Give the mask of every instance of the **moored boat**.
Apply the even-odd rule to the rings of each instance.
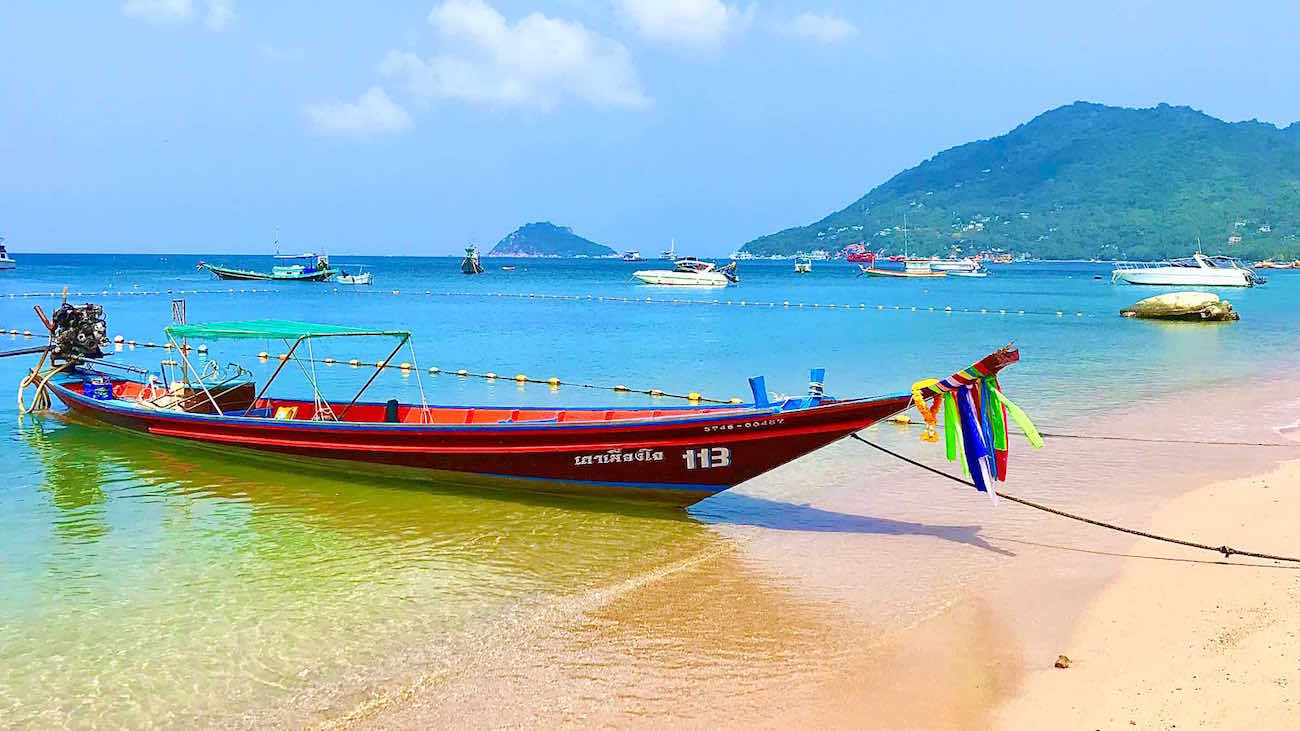
[[[948,276],[949,272],[945,271],[936,271],[932,269],[929,260],[921,259],[906,259],[902,270],[894,269],[885,269],[876,267],[874,261],[867,266],[859,265],[861,274],[874,277],[897,278],[936,278]]]
[[[640,254],[639,250],[630,250],[623,252],[621,257],[621,261],[626,262],[642,262],[646,261]]]
[[[294,261],[294,264],[278,264],[273,266],[270,272],[232,268],[200,261],[197,268],[209,271],[220,280],[262,281],[298,281],[321,282],[331,281],[340,271],[330,266],[328,256],[314,253],[305,253],[298,255],[275,255],[276,261]]]
[[[16,262],[8,253],[4,243],[4,238],[0,236],[0,270],[10,270],[16,268]]]
[[[338,284],[362,286],[373,285],[373,271],[365,271],[365,265],[357,265],[357,270],[355,274],[340,270],[335,280]]]
[[[811,273],[812,269],[812,259],[806,256],[800,255],[795,257],[794,272],[798,274],[802,274]]]
[[[642,270],[634,272],[633,276],[645,284],[667,286],[722,287],[739,281],[735,261],[720,268],[715,263],[697,259],[693,257],[686,257],[675,261],[673,270]]]
[[[980,424],[977,403],[994,405],[982,420],[1001,419],[996,378],[999,371],[1018,360],[1018,352],[1008,346],[943,380],[918,381],[911,391],[869,398],[838,399],[823,395],[824,371],[812,370],[807,396],[771,400],[762,377],[751,378],[752,402],[682,406],[542,407],[450,406],[361,400],[381,372],[410,341],[410,333],[274,320],[259,320],[171,326],[165,330],[189,377],[162,381],[108,372],[97,343],[85,352],[76,350],[85,338],[51,329],[51,362],[64,361],[37,381],[82,420],[175,440],[266,452],[300,459],[395,466],[500,485],[562,490],[597,491],[687,505],[729,488],[921,403],[931,429],[940,400],[953,401],[965,424]],[[354,337],[392,338],[397,344],[350,400],[327,400],[301,358],[305,343]],[[198,373],[180,343],[227,339],[281,340],[292,344],[267,382],[257,387],[247,370]],[[965,431],[973,472],[1005,476],[1005,440],[983,439],[972,426]],[[266,396],[268,388],[291,359],[303,368],[313,391],[311,398],[291,399]],[[76,319],[102,337],[104,320]]]
[[[471,244],[465,249],[465,256],[461,263],[461,273],[469,275],[483,274],[484,270],[480,262],[479,254],[475,245]]]
[[[868,251],[864,245],[860,243],[854,243],[847,246],[843,249],[843,253],[845,261],[853,263],[870,263],[874,258],[874,253]]]
[[[1240,264],[1236,259],[1224,256],[1208,256],[1198,252],[1189,258],[1149,263],[1126,264],[1113,270],[1112,282],[1123,282],[1139,285],[1174,286],[1220,286],[1247,287],[1263,284],[1266,280],[1253,270]]]

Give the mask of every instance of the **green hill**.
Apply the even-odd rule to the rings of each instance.
[[[583,256],[594,257],[611,256],[616,253],[613,249],[578,236],[569,227],[560,227],[548,222],[535,222],[522,226],[498,242],[487,255],[492,256],[565,257]]]
[[[858,241],[873,249],[901,252],[904,220],[911,254],[944,254],[956,245],[968,252],[1001,249],[1046,258],[1159,258],[1191,254],[1199,240],[1205,253],[1222,253],[1249,258],[1300,258],[1300,123],[1282,129],[1256,121],[1227,123],[1186,107],[1122,108],[1079,102],[1046,112],[1002,136],[957,146],[897,175],[847,207],[812,224],[759,237],[742,248],[757,255],[785,254],[814,249],[836,250]]]

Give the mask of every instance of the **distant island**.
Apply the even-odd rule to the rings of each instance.
[[[811,224],[766,235],[745,244],[742,250],[756,256],[783,255],[819,249],[834,252],[857,242],[872,250],[902,252],[905,225],[909,253],[920,255],[946,254],[956,245],[966,253],[995,249],[1054,259],[1151,259],[1188,255],[1196,249],[1246,258],[1300,259],[1300,123],[1283,128],[1255,121],[1228,123],[1187,107],[1122,108],[1079,102],[1045,112],[1002,136],[957,146],[896,175],[847,207]]]
[[[520,227],[497,243],[487,256],[533,257],[608,257],[617,255],[612,248],[589,240],[577,235],[568,227],[557,226],[547,221],[530,223]]]

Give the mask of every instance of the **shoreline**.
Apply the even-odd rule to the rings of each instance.
[[[1300,662],[1300,565],[1240,557],[1226,559],[1146,555],[1171,553],[1166,546],[1139,537],[1114,577],[1082,610],[1061,650],[1072,661],[1068,669],[1052,668],[1050,658],[1037,658],[1038,669],[1030,670],[1011,697],[988,708],[992,728],[1248,728],[1283,728],[1300,726]],[[1291,460],[1261,474],[1212,483],[1172,499],[1150,519],[1151,530],[1206,538],[1249,550],[1291,555],[1295,530],[1290,518],[1300,510],[1300,460]]]
[[[803,470],[839,479],[874,465],[868,452],[841,445],[748,490],[710,503],[694,516],[710,526],[725,551],[588,595],[560,599],[567,609],[549,617],[550,628],[450,673],[382,687],[348,713],[287,717],[315,725],[406,727],[476,723],[484,725],[643,725],[667,719],[686,725],[818,725],[945,728],[1042,727],[1050,712],[1022,724],[1002,709],[1009,699],[1029,697],[1029,708],[1054,710],[1032,688],[1042,672],[1051,680],[1078,678],[1080,668],[1095,667],[1092,649],[1075,650],[1073,636],[1132,561],[1181,565],[1188,553],[1174,546],[1153,551],[1167,560],[1153,562],[1132,538],[1010,507],[989,513],[986,502],[905,468],[881,479],[917,495],[915,503],[849,487],[812,489],[810,505],[797,490],[781,496],[783,513],[754,519],[765,492]],[[1238,453],[1176,445],[1106,443],[1102,448],[1057,442],[1057,449],[1031,454],[1020,442],[1012,468],[1021,480],[1007,489],[1061,507],[1140,528],[1258,547],[1261,542],[1161,520],[1166,507],[1233,480],[1248,482],[1277,467],[1278,456],[1265,449]],[[1204,425],[1222,424],[1215,437],[1224,441],[1265,435],[1258,420],[1228,423],[1222,409],[1258,406],[1265,419],[1291,412],[1293,404],[1265,401],[1245,386],[1196,403],[1168,404],[1159,414],[1185,436]],[[1133,433],[1153,415],[1143,411],[1105,414],[1108,433]],[[902,571],[863,568],[911,552],[926,558]],[[1102,475],[1130,473],[1128,482],[1101,490],[1089,468]],[[1059,652],[1080,663],[1067,672],[1050,668]],[[687,686],[664,674],[665,667],[694,679]],[[503,708],[480,696],[514,699]],[[1178,485],[1166,480],[1169,469],[1179,473]],[[954,503],[933,504],[937,495]]]

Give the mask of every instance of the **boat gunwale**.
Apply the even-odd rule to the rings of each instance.
[[[553,432],[609,429],[612,424],[624,429],[695,425],[708,422],[731,422],[783,414],[825,414],[865,403],[910,398],[910,392],[900,392],[877,396],[848,399],[826,399],[827,403],[783,409],[779,404],[764,408],[748,404],[737,405],[738,411],[727,410],[720,413],[687,413],[649,418],[584,422],[528,421],[475,424],[441,424],[294,420],[279,420],[270,418],[196,413],[148,409],[119,399],[103,400],[88,398],[65,385],[77,377],[67,377],[51,382],[50,386],[88,408],[133,417],[153,417],[177,421],[191,421],[208,424],[230,424],[313,431],[376,431],[404,433],[425,431],[438,433],[453,432],[483,433],[492,431],[515,432],[524,431]],[[548,407],[517,407],[521,411],[608,411],[608,407],[574,407],[569,409]],[[504,410],[499,406],[434,406],[429,409],[482,409]],[[698,410],[702,407],[676,406],[663,409],[686,412]],[[356,405],[383,406],[383,402],[360,402]],[[283,401],[306,402],[301,399],[279,399]],[[423,408],[407,404],[414,409]]]

